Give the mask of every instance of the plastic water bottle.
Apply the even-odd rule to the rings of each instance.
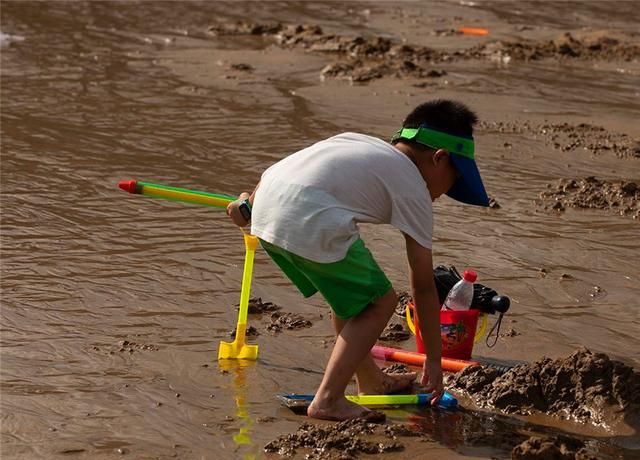
[[[467,310],[470,308],[473,298],[473,284],[477,278],[477,272],[470,270],[465,270],[463,274],[463,278],[455,284],[448,294],[442,308],[445,310]]]

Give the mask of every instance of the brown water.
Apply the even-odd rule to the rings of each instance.
[[[267,332],[268,317],[249,317],[259,332],[260,361],[223,370],[216,360],[218,343],[234,328],[243,262],[242,237],[220,211],[126,195],[115,184],[128,178],[230,194],[251,188],[267,165],[305,145],[341,131],[354,130],[388,138],[414,104],[433,97],[453,97],[470,103],[485,121],[590,123],[640,138],[639,62],[543,62],[499,64],[486,61],[455,62],[442,66],[449,74],[420,89],[407,80],[384,78],[363,86],[318,78],[328,56],[274,47],[271,39],[256,37],[212,37],[205,32],[210,24],[245,19],[319,24],[327,31],[348,35],[379,34],[431,47],[460,48],[475,45],[485,38],[431,35],[433,29],[472,25],[490,28],[492,38],[550,38],[586,27],[636,33],[639,16],[635,3],[503,2],[302,3],[294,2],[3,2],[1,7],[2,55],[1,59],[2,163],[2,325],[2,458],[253,458],[275,436],[295,430],[301,419],[280,407],[273,395],[279,392],[312,392],[319,382],[332,337],[322,299],[303,300],[261,252],[257,256],[252,293],[308,318],[314,327],[272,335]],[[476,355],[504,360],[563,356],[583,345],[639,367],[640,228],[637,220],[595,211],[545,212],[534,202],[547,183],[560,178],[592,176],[640,180],[639,159],[555,150],[534,134],[505,134],[487,128],[478,133],[479,160],[489,192],[502,205],[500,210],[473,209],[444,198],[436,205],[435,262],[476,267],[481,281],[513,299],[506,323],[522,335],[501,339],[493,350],[477,344]],[[602,458],[640,458],[639,436],[625,427],[594,428],[540,418],[523,419],[469,411],[437,415],[425,410],[423,427],[438,443],[413,443],[401,454],[385,454],[389,458],[506,458],[511,450],[493,434],[565,431],[592,436]],[[399,291],[407,288],[402,236],[389,227],[364,227],[362,233]],[[229,67],[247,62],[256,69],[248,74]],[[388,412],[392,421],[406,421],[406,412]]]

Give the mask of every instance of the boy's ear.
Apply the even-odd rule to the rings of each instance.
[[[437,149],[433,156],[433,161],[435,165],[439,165],[443,160],[446,163],[449,158],[449,154],[448,150],[444,149]]]

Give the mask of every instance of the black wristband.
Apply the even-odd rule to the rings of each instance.
[[[238,207],[238,209],[242,216],[246,221],[250,221],[251,219],[251,206],[248,199],[246,199],[242,201]]]

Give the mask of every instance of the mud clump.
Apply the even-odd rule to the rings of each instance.
[[[282,31],[283,25],[279,23],[270,23],[262,24],[242,21],[238,21],[234,23],[215,24],[206,29],[208,34],[216,36],[239,35],[255,35],[259,36],[264,35],[272,35]]]
[[[530,364],[516,366],[502,375],[495,369],[478,366],[470,366],[452,377],[449,381],[451,388],[465,391],[472,396],[479,406],[496,408],[508,413],[527,415],[535,411],[539,411],[558,417],[599,425],[607,425],[613,418],[623,416],[629,424],[636,425],[640,420],[640,373],[620,362],[612,360],[605,354],[594,353],[582,347],[566,358],[555,359],[543,358]]]
[[[404,328],[403,324],[397,323],[393,323],[386,326],[378,339],[382,341],[392,342],[396,342],[408,340],[411,336],[411,332]]]
[[[546,137],[553,143],[554,148],[564,151],[572,151],[578,149],[586,150],[595,155],[610,152],[621,158],[640,157],[640,144],[624,134],[612,133],[602,127],[584,123],[573,125],[566,123],[546,123],[539,126],[538,131]]]
[[[267,330],[276,333],[280,332],[284,329],[288,329],[290,330],[306,328],[312,326],[311,322],[303,318],[301,315],[293,313],[286,313],[282,314],[278,312],[274,312],[271,316],[271,323],[267,326]]]
[[[395,314],[405,319],[406,309],[409,304],[413,302],[411,294],[405,291],[398,292],[398,303],[395,309]]]
[[[231,69],[246,72],[252,72],[255,70],[254,67],[249,64],[243,63],[237,63],[231,65]]]
[[[271,302],[263,302],[260,296],[256,298],[251,298],[248,303],[248,313],[253,314],[261,314],[267,312],[273,312],[281,309],[281,307]]]
[[[462,52],[463,56],[469,58],[482,58],[507,63],[512,60],[521,61],[529,61],[545,59],[571,59],[592,61],[593,60],[614,60],[631,61],[640,57],[640,46],[605,35],[594,34],[581,37],[577,37],[567,32],[553,40],[535,42],[527,40],[507,41],[494,41],[478,45]]]
[[[510,41],[492,41],[467,49],[447,51],[401,43],[386,37],[376,36],[348,36],[325,33],[320,26],[312,24],[284,25],[238,22],[210,26],[207,31],[210,35],[246,35],[267,36],[273,38],[278,46],[285,48],[301,48],[309,52],[322,53],[334,56],[339,61],[328,65],[321,72],[322,77],[340,78],[362,83],[387,76],[423,78],[435,78],[446,75],[446,71],[432,68],[434,64],[473,59],[481,59],[507,63],[512,60],[525,61],[544,59],[619,60],[630,61],[640,57],[640,46],[603,34],[579,37],[566,33],[554,40],[535,42],[526,40]],[[450,31],[436,31],[434,35],[447,35]]]
[[[580,150],[596,155],[612,153],[619,158],[640,158],[640,142],[623,133],[611,132],[600,126],[582,123],[576,125],[567,123],[551,123],[533,124],[529,122],[518,123],[502,122],[480,122],[480,127],[485,130],[503,133],[528,134],[539,136],[549,145],[558,150],[565,152]],[[506,143],[504,147],[511,148],[512,144]]]
[[[523,334],[511,327],[507,331],[500,333],[499,332],[499,337],[503,337],[507,338],[514,337],[522,335]]]
[[[564,436],[556,438],[544,438],[532,436],[532,437],[513,448],[511,455],[512,460],[597,460],[597,458],[588,452],[585,445],[582,441]]]
[[[158,351],[159,347],[155,345],[149,344],[143,344],[127,340],[121,340],[114,346],[110,347],[107,353],[112,355],[116,353],[127,353],[132,354],[136,351]],[[90,348],[94,351],[103,351],[99,346],[93,346]]]
[[[314,424],[306,422],[301,424],[295,433],[284,435],[270,442],[263,448],[266,453],[276,453],[285,457],[291,457],[297,454],[297,449],[303,449],[308,452],[304,458],[320,460],[337,459],[346,460],[358,458],[361,454],[378,454],[401,451],[405,448],[396,438],[403,437],[425,436],[423,434],[404,425],[382,425],[370,423],[363,420],[356,419],[333,424]]]
[[[321,71],[321,78],[337,78],[361,83],[387,76],[425,78],[436,78],[446,75],[446,71],[432,68],[432,63],[450,61],[450,54],[425,47],[415,47],[395,42],[389,38],[377,36],[368,37],[362,36],[347,36],[325,33],[319,25],[307,24],[289,25],[259,24],[240,22],[241,23],[209,26],[208,33],[215,35],[250,35],[271,36],[279,47],[286,48],[300,48],[310,52],[321,53],[335,57],[339,61],[328,65]]]
[[[404,364],[400,363],[395,363],[382,369],[383,372],[387,374],[403,374],[410,373],[414,372],[411,368]]]
[[[143,344],[130,341],[126,340],[121,340],[123,341],[118,342],[117,349],[118,352],[127,352],[132,353],[135,351],[156,351],[160,349],[156,345],[148,344]]]
[[[446,75],[446,71],[431,68],[431,64],[445,60],[442,53],[427,47],[414,47],[396,43],[387,37],[344,36],[324,33],[320,27],[311,25],[303,26],[288,26],[277,34],[276,39],[279,46],[290,48],[300,47],[311,52],[327,54],[340,60],[328,65],[321,71],[321,78],[335,78],[346,79],[352,82],[366,82],[386,76],[424,78],[436,78]]]
[[[594,177],[588,177],[583,179],[561,179],[554,185],[548,183],[548,190],[539,194],[544,203],[553,200],[554,204],[547,204],[545,208],[562,212],[568,207],[586,209],[594,209],[605,210],[618,213],[624,216],[630,216],[636,219],[640,218],[640,186],[635,182],[620,180],[613,181],[598,179]]]

